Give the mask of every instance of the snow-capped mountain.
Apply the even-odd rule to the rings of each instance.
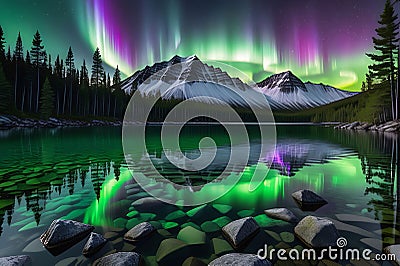
[[[143,69],[136,72],[121,83],[121,88],[127,93],[132,94],[137,90],[146,95],[160,95],[164,99],[182,99],[184,100],[201,97],[206,101],[210,103],[217,103],[222,101],[231,105],[247,107],[250,105],[262,107],[265,105],[265,97],[268,102],[272,110],[300,110],[320,106],[355,95],[357,93],[346,92],[327,85],[320,84],[316,84],[308,82],[304,83],[290,71],[273,75],[264,80],[253,87],[243,82],[237,78],[233,78],[219,68],[208,65],[202,62],[196,55],[186,57],[175,56],[168,61],[156,63],[152,66],[147,66]],[[260,91],[264,96],[264,98],[260,98]]]
[[[304,83],[291,72],[285,72],[273,75],[267,78],[263,81],[257,84],[260,89],[267,97],[267,99],[277,104],[279,109],[296,110],[305,109],[324,105],[353,96],[358,93],[343,91],[327,85],[308,82]]]
[[[144,95],[154,96],[159,95],[164,99],[180,99],[187,100],[191,99],[216,104],[223,102],[233,106],[250,107],[266,107],[267,104],[261,93],[237,78],[233,78],[219,68],[208,65],[200,61],[196,56],[192,56],[184,58],[175,55],[171,60],[155,64],[151,67],[147,67],[142,70],[138,71],[122,82],[122,89],[128,93],[132,93],[137,90]]]

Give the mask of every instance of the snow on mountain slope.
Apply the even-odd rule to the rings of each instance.
[[[149,95],[154,96],[159,95],[164,99],[181,99],[186,100],[196,98],[199,100],[215,104],[223,102],[233,106],[252,107],[266,107],[268,104],[262,94],[237,78],[232,78],[225,72],[220,69],[203,63],[195,56],[183,58],[175,55],[171,60],[153,65],[137,72],[129,78],[122,82],[122,89],[128,93],[132,93],[137,90],[144,95]]]
[[[187,57],[175,56],[168,61],[156,63],[152,66],[147,66],[143,69],[136,72],[121,83],[121,87],[126,93],[131,94],[139,89],[140,92],[145,95],[159,95],[164,99],[181,99],[185,100],[203,96],[203,100],[214,104],[222,101],[231,105],[247,107],[250,105],[261,107],[265,106],[265,98],[272,110],[300,110],[319,106],[331,103],[358,94],[340,90],[330,86],[321,84],[316,84],[308,82],[304,83],[290,71],[272,75],[263,81],[252,87],[237,78],[233,78],[219,68],[205,64],[194,55]],[[265,97],[261,97],[260,91]],[[146,86],[139,86],[142,84]]]
[[[273,75],[258,84],[258,86],[262,92],[266,95],[268,100],[271,100],[279,105],[279,108],[290,110],[298,110],[310,108],[328,104],[349,97],[356,95],[358,93],[343,91],[327,85],[320,84],[316,84],[309,82],[304,83],[291,72],[287,71],[279,74]]]

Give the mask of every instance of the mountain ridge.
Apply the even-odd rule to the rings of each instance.
[[[153,74],[161,75],[158,79],[168,79],[175,84],[174,89],[162,91],[163,99],[188,99],[200,96],[208,96],[216,98],[234,105],[247,105],[245,102],[226,90],[223,86],[216,86],[219,84],[234,87],[253,96],[252,90],[263,93],[269,104],[272,110],[289,110],[293,111],[302,110],[328,104],[342,99],[356,95],[357,93],[343,91],[328,85],[309,82],[304,82],[289,70],[284,72],[272,75],[252,86],[245,83],[238,78],[231,77],[227,72],[221,70],[220,68],[211,66],[204,63],[195,55],[184,57],[176,55],[169,60],[156,63],[137,71],[132,75],[121,82],[121,87],[126,93],[131,94],[138,89],[141,84],[150,78],[154,78]],[[153,80],[155,86],[154,89],[147,88],[144,94],[155,94],[156,91],[161,92],[157,87],[157,81]],[[187,69],[181,69],[178,67],[170,68],[177,64],[183,64]],[[206,83],[216,83],[212,85]]]

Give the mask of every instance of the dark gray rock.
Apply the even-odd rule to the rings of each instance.
[[[94,230],[94,226],[86,224],[71,220],[54,220],[49,227],[40,237],[42,244],[48,249],[56,249],[61,248],[60,253],[80,241],[84,238],[91,232]],[[55,253],[59,253],[59,252],[55,250]]]
[[[138,224],[131,229],[124,235],[124,239],[128,241],[137,241],[142,239],[154,232],[156,229],[153,225],[148,222],[143,222],[139,224]]]
[[[327,219],[313,216],[307,216],[298,223],[294,229],[296,236],[303,242],[308,246],[314,248],[326,248],[330,246],[336,246],[336,242],[339,237],[339,234],[333,222]]]
[[[264,213],[269,217],[275,219],[277,219],[293,223],[297,223],[299,220],[293,213],[293,212],[286,208],[272,208],[274,209],[270,209],[264,210]]]
[[[223,227],[222,230],[225,236],[232,246],[236,249],[243,247],[250,239],[256,235],[260,228],[256,221],[255,221],[253,217],[246,217],[241,219],[233,221]]]
[[[393,261],[398,265],[400,265],[400,244],[394,244],[396,245],[391,245],[384,248],[384,252],[387,254],[391,254],[395,256],[395,260]]]
[[[107,240],[101,235],[97,233],[92,232],[89,237],[83,249],[82,253],[83,255],[88,257],[93,255],[98,251],[106,244]]]
[[[252,254],[236,253],[231,253],[221,256],[221,257],[214,260],[209,263],[209,266],[226,266],[230,265],[239,266],[272,266],[272,264],[270,261],[261,259],[256,255]]]
[[[141,258],[140,254],[139,254],[135,252],[117,252],[100,258],[93,263],[94,266],[107,266],[111,265],[116,266],[138,266],[140,263]]]
[[[24,255],[17,255],[15,256],[1,257],[0,260],[0,265],[3,266],[27,266],[32,264],[32,260],[31,260],[30,256]]]
[[[303,211],[314,211],[326,204],[327,204],[327,201],[312,191],[308,190],[300,190],[298,191],[293,193],[292,196],[296,202]]]

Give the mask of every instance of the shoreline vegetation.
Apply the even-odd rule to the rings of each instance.
[[[62,118],[58,118],[50,117],[49,119],[29,118],[22,118],[12,115],[0,115],[0,130],[7,130],[17,128],[44,128],[67,127],[77,127],[100,126],[122,126],[122,121],[118,120],[112,120],[110,119],[106,120],[97,118],[89,119],[91,118],[82,119]]]

